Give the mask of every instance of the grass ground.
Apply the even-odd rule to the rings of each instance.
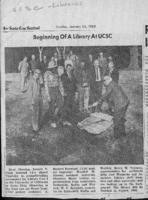
[[[142,108],[143,104],[142,95],[142,76],[140,70],[134,71],[120,71],[120,84],[123,88],[129,99],[130,103],[127,113],[126,132],[127,134],[125,138],[114,142],[112,138],[113,134],[112,129],[105,132],[98,136],[92,135],[84,131],[79,131],[75,125],[79,119],[75,117],[74,127],[60,127],[54,130],[50,125],[47,113],[48,108],[47,104],[44,104],[44,122],[42,130],[40,131],[41,135],[38,136],[35,141],[32,141],[31,112],[31,108],[28,101],[27,93],[22,94],[20,90],[20,79],[19,74],[6,74],[6,161],[7,165],[37,165],[80,164],[98,165],[113,164],[143,164],[143,112]]]

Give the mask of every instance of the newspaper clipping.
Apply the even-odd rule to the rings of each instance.
[[[2,193],[3,197],[67,198],[110,199],[139,198],[148,198],[148,64],[148,0],[140,0],[113,0],[36,0],[2,0],[1,5],[1,104],[1,122],[2,175]]]

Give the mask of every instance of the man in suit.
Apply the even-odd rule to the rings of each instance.
[[[75,56],[71,50],[69,54],[70,60],[72,60],[74,66],[75,66],[76,54]]]
[[[34,72],[33,76],[31,78],[30,83],[29,94],[29,98],[32,110],[32,125],[33,131],[35,135],[37,134],[39,130],[41,125],[42,109],[42,94],[40,80],[41,71],[39,69],[35,69]]]
[[[70,119],[74,112],[75,112],[74,104],[75,99],[75,95],[77,88],[76,84],[76,80],[73,73],[73,69],[71,65],[69,63],[66,67],[66,69],[65,73],[61,75],[61,80],[63,85],[64,93],[64,105],[62,110],[63,112],[62,111],[63,124],[65,124],[70,125],[69,121],[72,119]]]
[[[114,81],[118,83],[119,79],[119,71],[114,65],[113,61],[110,61],[108,65],[108,74],[112,79]]]
[[[39,68],[41,72],[43,81],[44,83],[44,73],[46,72],[48,65],[48,61],[46,55],[45,56],[44,54],[43,59],[40,63]]]
[[[102,92],[102,82],[101,71],[99,63],[99,61],[97,60],[94,61],[95,76],[95,81],[93,85],[93,87],[94,85],[93,90],[95,94],[95,100],[99,98],[101,96]]]
[[[89,98],[89,81],[88,74],[86,69],[85,62],[83,61],[81,61],[80,66],[80,68],[77,68],[75,72],[75,75],[77,83],[78,92],[79,104],[79,108],[80,112],[83,112],[84,108],[86,110],[88,110]]]
[[[42,73],[43,74],[44,74],[48,66],[48,61],[46,55],[45,56],[44,54],[43,59],[40,63],[40,69]]]
[[[37,63],[35,55],[32,55],[31,57],[31,61],[29,62],[30,68],[29,66],[32,76],[34,73],[34,72],[38,67],[38,61]]]
[[[100,57],[98,58],[101,75],[102,80],[105,75],[107,70],[107,66],[108,66],[107,60],[104,56],[103,52],[100,52]]]
[[[126,95],[122,89],[119,85],[119,84],[112,80],[112,78],[108,76],[105,76],[104,79],[104,83],[106,86],[106,91],[99,100],[99,104],[100,104],[104,101],[109,101],[112,107],[113,118],[114,122],[114,135],[115,139],[117,139],[123,136],[125,136],[125,117],[128,106],[130,102],[129,101]]]
[[[19,63],[18,69],[20,73],[21,77],[21,90],[23,93],[27,91],[25,87],[26,85],[28,75],[29,69],[29,65],[27,61],[28,59],[26,55],[23,60]]]
[[[88,75],[90,86],[90,104],[93,104],[95,100],[95,82],[96,78],[94,65],[93,60],[93,56],[90,54],[89,54],[87,63],[87,67]]]
[[[61,109],[63,105],[63,99],[61,90],[62,91],[63,91],[62,87],[61,77],[59,76],[57,66],[55,62],[54,63],[54,58],[52,57],[51,61],[50,61],[47,69],[45,73],[44,74],[44,78],[45,92],[48,99],[49,105],[49,110],[51,122],[51,126],[54,128],[58,127],[57,126],[57,122],[61,119],[60,118],[59,114],[60,116]]]

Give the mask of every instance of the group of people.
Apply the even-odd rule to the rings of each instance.
[[[101,51],[98,57],[95,60],[91,54],[85,59],[81,59],[78,55],[74,55],[71,50],[68,55],[63,58],[56,51],[49,61],[44,54],[42,61],[37,62],[34,54],[31,57],[30,63],[25,55],[24,60],[19,63],[18,71],[19,69],[21,76],[21,89],[23,93],[27,91],[25,87],[27,81],[29,80],[29,92],[30,100],[32,107],[32,124],[34,133],[37,134],[41,126],[42,120],[42,109],[43,103],[42,92],[44,89],[49,105],[49,114],[52,128],[56,128],[59,122],[65,125],[71,125],[70,117],[73,112],[74,115],[76,111],[75,104],[78,98],[79,109],[79,113],[89,112],[89,106],[100,112],[100,106],[104,101],[108,103],[108,109],[112,114],[114,118],[114,135],[116,139],[121,136],[125,135],[125,115],[129,104],[129,100],[122,89],[119,85],[119,72],[117,68],[114,64],[112,57],[110,55],[107,59]]]

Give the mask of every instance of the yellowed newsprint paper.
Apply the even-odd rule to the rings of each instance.
[[[2,187],[2,196],[7,197],[59,198],[64,199],[74,198],[91,199],[109,199],[144,198],[148,197],[148,0],[1,0],[1,135]]]

